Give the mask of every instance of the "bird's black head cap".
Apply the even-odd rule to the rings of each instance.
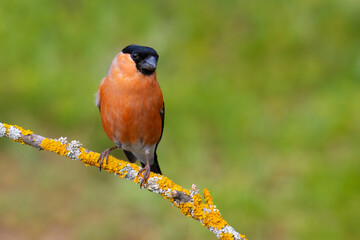
[[[156,69],[157,65],[157,62],[159,57],[156,51],[152,48],[133,44],[126,47],[121,51],[124,53],[129,53],[131,57],[135,63],[138,71],[145,75],[149,75],[153,74]]]

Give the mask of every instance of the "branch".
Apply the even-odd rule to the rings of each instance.
[[[169,201],[180,210],[182,214],[194,219],[198,221],[216,235],[218,239],[228,240],[232,239],[239,240],[246,240],[245,235],[240,234],[231,227],[222,217],[219,211],[214,204],[212,198],[208,189],[203,189],[204,203],[197,187],[193,184],[190,190],[181,187],[163,175],[157,174],[151,172],[147,183],[143,185],[151,192],[159,194]],[[61,137],[57,139],[46,138],[36,134],[29,130],[25,130],[15,125],[0,123],[0,137],[6,137],[22,144],[26,144],[41,150],[54,152],[62,156],[66,156],[71,159],[80,161],[88,166],[94,166],[99,167],[98,159],[100,154],[83,148],[81,143],[75,140],[68,142],[66,137]],[[137,184],[140,184],[143,174],[138,175],[140,166],[109,156],[109,159],[103,164],[102,169],[110,173],[117,175],[121,178],[130,180]]]

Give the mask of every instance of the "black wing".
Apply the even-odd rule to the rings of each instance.
[[[157,146],[160,141],[162,137],[164,126],[165,109],[164,101],[163,103],[163,107],[160,111],[161,120],[162,122],[162,126],[161,135],[155,149],[155,153],[156,151]]]
[[[154,165],[153,163],[150,167],[152,172],[162,174],[159,166],[156,152],[158,145],[162,137],[164,126],[165,107],[164,102],[163,103],[163,107],[160,111],[160,114],[162,123],[162,127],[161,134],[159,140],[156,145],[155,147],[154,156]]]

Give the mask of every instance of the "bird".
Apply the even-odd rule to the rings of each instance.
[[[162,174],[158,162],[156,151],[163,134],[165,110],[162,91],[156,77],[156,72],[159,56],[154,48],[133,44],[126,47],[119,53],[114,58],[109,68],[106,76],[101,81],[97,91],[95,103],[99,109],[103,128],[107,136],[114,144],[114,146],[106,149],[101,153],[98,159],[100,166],[100,171],[104,160],[108,160],[110,152],[115,149],[122,149],[130,163],[134,163],[139,159],[142,166],[138,174],[144,172],[143,177],[140,183],[140,188],[147,180],[151,172]]]

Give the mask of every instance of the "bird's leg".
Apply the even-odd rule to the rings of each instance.
[[[146,160],[146,164],[143,168],[139,170],[138,175],[138,177],[141,172],[144,172],[143,177],[140,183],[140,189],[144,183],[148,180],[150,174],[150,170],[149,155],[149,151],[145,151]]]
[[[104,158],[107,163],[109,157],[110,151],[111,151],[118,148],[118,146],[114,146],[114,147],[109,148],[103,151],[100,155],[98,159],[98,162],[100,162],[100,170],[101,172],[101,167],[103,163],[104,160]]]

